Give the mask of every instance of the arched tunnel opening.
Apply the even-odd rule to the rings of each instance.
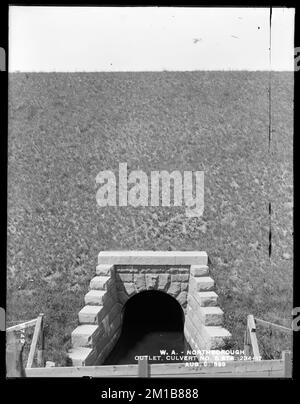
[[[176,299],[166,293],[158,291],[145,291],[137,294],[130,298],[123,307],[123,318],[121,335],[115,346],[105,361],[103,365],[126,364],[133,364],[138,362],[137,357],[147,355],[149,363],[166,363],[183,362],[180,358],[190,348],[184,337],[184,313],[182,308]],[[166,351],[165,355],[162,351]]]

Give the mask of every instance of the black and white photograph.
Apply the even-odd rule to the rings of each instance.
[[[295,9],[291,7],[202,7],[41,6],[9,5],[9,16],[7,182],[6,311],[6,378],[200,378],[291,378],[293,370],[293,332],[300,330],[300,308],[293,307],[294,124],[294,74],[300,67],[299,49],[294,45]],[[199,398],[200,389],[166,390],[151,391],[149,398]],[[137,393],[129,385],[126,391],[103,389],[100,398],[124,398],[133,402]]]

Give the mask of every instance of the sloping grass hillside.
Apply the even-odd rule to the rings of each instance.
[[[77,314],[83,305],[83,298],[95,269],[98,251],[107,249],[206,250],[209,256],[212,274],[216,281],[227,326],[233,334],[235,347],[242,348],[247,313],[290,327],[292,303],[292,244],[293,176],[292,167],[293,135],[293,73],[231,72],[164,72],[155,73],[11,73],[9,80],[8,225],[7,309],[9,321],[30,319],[44,311],[47,323],[47,358],[64,365],[70,334],[77,323]],[[205,208],[202,218],[186,218],[183,207],[161,208],[99,207],[96,202],[96,175],[103,170],[118,170],[119,162],[127,162],[129,171],[140,169],[149,174],[151,170],[205,171]],[[282,349],[291,346],[287,337],[258,329],[263,357],[278,357]]]

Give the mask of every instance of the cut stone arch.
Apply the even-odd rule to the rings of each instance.
[[[166,293],[176,299],[181,306],[184,313],[184,334],[187,341],[194,351],[220,349],[231,335],[222,325],[223,319],[223,312],[217,305],[217,296],[214,290],[214,281],[209,275],[207,253],[199,251],[106,251],[99,253],[95,276],[90,283],[90,290],[85,296],[85,305],[78,315],[79,325],[71,334],[72,348],[69,352],[69,356],[74,366],[102,364],[110,353],[120,336],[122,324],[122,311],[125,304],[130,298],[144,291],[158,291]]]
[[[171,296],[177,300],[184,310],[186,309],[187,301],[187,293],[189,277],[189,267],[175,266],[169,268],[165,266],[154,266],[152,267],[140,265],[136,266],[116,265],[114,273],[114,278],[116,283],[117,291],[120,303],[125,304],[132,296],[145,291],[157,291],[165,293]]]
[[[185,314],[184,310],[182,306],[178,301],[178,300],[166,292],[154,289],[140,291],[129,297],[122,307],[121,311],[121,315],[124,316],[128,310],[132,310],[131,305],[135,305],[135,310],[138,312],[140,311],[142,316],[145,305],[140,307],[139,303],[148,303],[146,314],[144,318],[148,319],[149,314],[153,315],[156,312],[152,310],[156,308],[157,308],[157,304],[163,301],[167,306],[163,305],[160,309],[161,310],[160,315],[166,315],[167,309],[171,309],[173,305],[173,309],[174,313],[177,309],[178,314],[180,314],[180,321],[184,325]],[[144,298],[145,302],[142,302]]]

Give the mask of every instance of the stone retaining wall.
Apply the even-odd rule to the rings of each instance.
[[[73,366],[91,365],[103,363],[113,348],[121,333],[123,310],[124,306],[128,299],[137,293],[148,290],[155,290],[164,292],[175,298],[180,304],[185,314],[184,333],[186,338],[192,349],[212,349],[221,348],[230,334],[227,330],[222,327],[223,312],[217,305],[217,296],[214,290],[214,281],[209,275],[207,263],[207,254],[203,252],[183,252],[124,251],[120,252],[103,252],[99,254],[95,277],[91,280],[89,291],[85,296],[85,305],[78,315],[79,325],[71,334],[72,348],[69,353]]]

